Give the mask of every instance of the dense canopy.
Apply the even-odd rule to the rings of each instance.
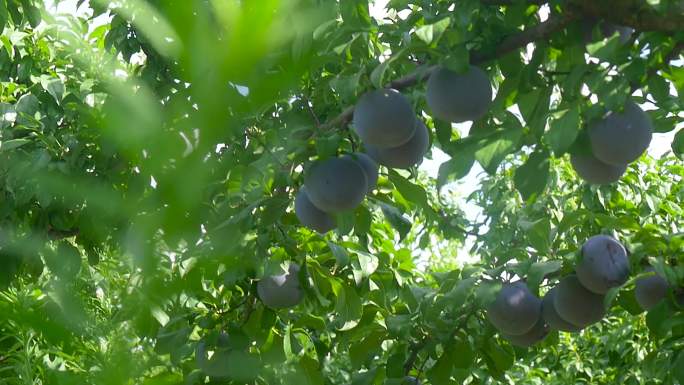
[[[684,384],[684,4],[678,0],[64,0],[0,0],[0,384],[239,384],[376,385],[425,384]]]

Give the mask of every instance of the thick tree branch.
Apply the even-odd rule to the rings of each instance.
[[[659,12],[644,1],[640,0],[621,0],[617,2],[613,0],[570,0],[570,3],[576,7],[582,13],[586,15],[607,20],[618,25],[631,27],[639,31],[657,31],[674,33],[675,32],[684,31],[684,12],[676,12],[676,11],[664,13]]]
[[[535,41],[543,39],[555,32],[563,28],[575,18],[574,13],[568,13],[563,15],[551,17],[547,20],[533,27],[510,36],[505,39],[493,50],[485,50],[472,52],[470,56],[472,64],[480,64],[495,59]],[[399,90],[413,86],[422,82],[438,67],[435,65],[423,65],[408,75],[392,81],[385,86]],[[349,105],[341,114],[320,126],[321,130],[325,131],[340,126],[347,124],[352,118],[354,107]]]

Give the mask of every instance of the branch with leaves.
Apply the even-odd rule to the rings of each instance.
[[[545,21],[531,28],[510,36],[506,38],[492,50],[482,50],[471,53],[471,63],[475,65],[485,63],[505,55],[511,52],[524,47],[528,44],[545,38],[569,24],[576,16],[570,12],[563,15],[551,17]],[[399,78],[388,83],[386,87],[399,90],[411,87],[424,82],[438,66],[436,65],[423,65],[406,76]],[[321,130],[327,130],[344,125],[351,121],[353,115],[354,107],[350,105],[340,114],[321,126]]]
[[[636,6],[634,1],[625,2],[616,7],[613,1],[573,0],[572,3],[577,10],[566,10],[562,15],[553,15],[543,22],[533,27],[508,37],[492,50],[483,49],[471,53],[471,64],[475,65],[494,60],[531,43],[547,38],[554,33],[564,28],[573,21],[582,16],[589,16],[605,19],[619,25],[629,26],[639,31],[652,31],[675,32],[684,30],[684,14],[661,14],[651,7],[642,5]],[[424,82],[438,66],[434,65],[423,65],[407,75],[389,82],[385,87],[399,90],[411,87]],[[349,105],[343,112],[320,126],[323,131],[346,125],[352,119],[354,107]],[[514,2],[506,0],[482,0],[482,3],[490,5],[510,5]],[[675,58],[682,49],[675,49],[672,56],[665,58],[669,61]],[[528,3],[540,5],[548,2],[542,0],[533,0]]]

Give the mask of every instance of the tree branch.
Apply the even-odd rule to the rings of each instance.
[[[497,58],[515,50],[524,47],[528,44],[547,37],[553,33],[563,28],[572,21],[576,16],[572,13],[567,13],[560,16],[553,16],[541,23],[533,27],[510,36],[505,39],[496,47],[492,50],[482,50],[471,53],[471,64],[480,64]],[[388,88],[393,88],[399,90],[410,87],[423,82],[439,66],[433,65],[423,65],[411,73],[405,76],[392,81],[385,86]],[[351,121],[353,114],[354,106],[349,106],[340,114],[334,118],[320,126],[322,131],[326,131],[336,127],[344,125]]]
[[[641,0],[621,0],[617,2],[613,0],[570,0],[570,3],[576,7],[582,13],[586,15],[604,19],[618,25],[631,27],[639,31],[657,31],[674,33],[684,30],[684,12],[673,12],[661,13]]]

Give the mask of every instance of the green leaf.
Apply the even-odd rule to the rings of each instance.
[[[6,141],[0,142],[0,152],[15,149],[31,142],[31,140],[29,139],[25,139],[21,138],[23,139],[14,139]]]
[[[406,50],[406,48],[402,48],[390,57],[383,62],[378,65],[371,73],[370,78],[371,83],[373,84],[375,88],[380,89],[384,87],[384,77],[387,70],[390,64],[398,58],[402,56]]]
[[[44,89],[52,96],[58,104],[61,104],[65,91],[65,87],[61,79],[57,78],[58,79],[52,79],[43,84]]]
[[[350,261],[350,257],[346,249],[330,241],[326,241],[329,247],[339,266],[344,266],[348,265]]]
[[[316,141],[316,149],[320,159],[324,159],[335,156],[339,147],[341,140],[341,136],[335,132],[334,134],[320,137]]]
[[[533,263],[528,271],[527,276],[527,284],[532,292],[537,292],[540,284],[547,275],[555,272],[561,269],[563,264],[562,261],[547,261],[543,262],[537,262]]]
[[[485,344],[484,353],[487,358],[487,365],[496,377],[502,376],[514,363],[514,356],[513,351],[509,348],[505,348],[497,343],[495,339],[489,338]]]
[[[437,140],[441,147],[445,149],[448,148],[451,143],[453,132],[452,128],[451,123],[436,119],[433,118],[433,122],[435,127],[435,131]]]
[[[451,48],[449,53],[445,56],[441,62],[442,66],[448,69],[457,73],[463,73],[467,72],[470,67],[470,54],[465,44],[460,44]]]
[[[517,96],[518,105],[521,113],[526,122],[527,126],[535,137],[540,138],[544,132],[548,116],[551,93],[551,88],[536,88],[531,92]]]
[[[618,305],[624,309],[632,315],[637,315],[643,313],[643,309],[642,309],[637,301],[633,290],[620,290],[618,295],[617,300]]]
[[[3,35],[1,36],[0,37],[0,41],[7,52],[9,57],[12,61],[14,58],[14,48],[8,36]]]
[[[454,367],[460,369],[464,369],[468,368],[472,365],[475,360],[476,354],[468,340],[466,336],[462,336],[453,344],[454,358],[453,363]]]
[[[516,170],[514,178],[515,186],[525,201],[535,198],[543,193],[548,183],[550,168],[549,154],[545,150],[537,151],[531,154],[527,161]]]
[[[10,126],[13,122],[15,118],[11,118],[11,115],[15,113],[14,109],[12,105],[7,103],[0,103],[0,129],[4,129]]]
[[[526,232],[526,236],[532,247],[533,247],[541,253],[546,253],[550,247],[551,241],[551,226],[549,218],[543,218],[532,221],[521,219],[518,222],[518,226]]]
[[[680,384],[684,384],[684,351],[680,351],[679,353],[673,361],[671,366],[672,370],[672,375]]]
[[[417,37],[428,45],[435,46],[443,34],[449,26],[452,20],[448,17],[446,17],[434,23],[422,26],[416,29],[415,33]]]
[[[337,226],[335,231],[341,235],[345,235],[349,233],[353,228],[356,220],[355,213],[352,211],[346,211],[340,212],[335,214],[336,222]]]
[[[0,0],[0,34],[1,34],[3,30],[9,19],[9,15],[6,3],[6,0]]]
[[[261,367],[261,362],[255,354],[240,350],[233,350],[229,353],[227,362],[230,378],[237,382],[245,383],[250,381],[257,377],[258,374]],[[318,382],[315,384],[322,384],[322,382]],[[320,371],[315,372],[320,374]]]
[[[658,337],[663,337],[666,332],[664,325],[666,321],[670,315],[670,310],[665,300],[660,302],[660,303],[648,311],[646,318],[646,324],[651,332]]]
[[[326,324],[324,319],[318,316],[307,313],[303,313],[300,318],[298,318],[294,325],[296,327],[305,327],[320,331],[325,330]]]
[[[358,324],[363,312],[361,300],[353,288],[344,284],[337,283],[332,286],[337,296],[336,311],[338,315],[338,320],[341,330],[347,330],[352,328]]]
[[[383,330],[373,330],[370,334],[366,336],[361,340],[351,345],[349,349],[349,356],[351,360],[352,366],[354,369],[358,369],[371,358],[378,354],[381,349],[381,345],[386,335]]]
[[[545,140],[557,156],[566,152],[575,141],[580,130],[580,114],[578,105],[576,104],[570,108],[554,114],[549,125],[550,127],[545,136]]]
[[[315,360],[307,356],[303,356],[298,364],[298,372],[302,374],[304,378],[302,379],[305,381],[299,382],[303,385],[322,385],[325,383],[322,375],[322,371],[318,362]],[[258,370],[255,370],[255,373],[258,373]]]
[[[358,250],[353,250],[357,253],[358,261],[361,271],[362,277],[367,278],[371,276],[375,272],[379,266],[379,259],[375,256],[371,254]]]
[[[495,298],[498,293],[501,289],[501,283],[497,282],[489,281],[482,281],[477,287],[475,291],[475,296],[477,303],[481,306],[485,306],[491,303]]]
[[[20,0],[21,5],[23,14],[25,18],[33,28],[37,27],[40,22],[40,11],[32,4],[30,0]]]
[[[284,328],[283,347],[285,356],[288,361],[293,361],[297,358],[292,348],[292,325],[289,324]]]
[[[464,304],[469,294],[471,293],[474,286],[478,278],[472,277],[466,279],[460,280],[449,292],[445,294],[445,298],[449,298],[449,305],[457,308]]]
[[[427,194],[423,187],[417,185],[412,183],[392,169],[389,169],[389,179],[395,186],[401,195],[408,201],[420,207],[429,208],[429,205],[427,199]]]
[[[150,309],[151,315],[158,321],[161,326],[164,326],[169,322],[170,318],[168,314],[162,309],[157,306],[152,306]]]
[[[440,189],[448,183],[465,177],[471,170],[475,160],[474,150],[473,146],[458,146],[453,153],[451,159],[441,164],[438,172],[437,185]]]
[[[517,149],[522,135],[522,130],[515,128],[498,129],[496,132],[482,139],[478,142],[479,148],[475,153],[475,158],[489,174],[494,174],[499,165],[507,155],[511,153]]]
[[[610,62],[622,45],[619,35],[615,35],[609,38],[601,40],[597,42],[588,44],[587,46],[587,50],[589,54],[601,60]]]
[[[352,377],[351,385],[373,385],[378,374],[377,367],[372,369],[364,372],[358,372],[353,374]]]
[[[400,239],[403,239],[407,235],[411,228],[412,224],[410,220],[403,216],[403,214],[395,207],[390,205],[383,202],[378,202],[384,215],[387,220],[399,233]]]
[[[15,110],[18,114],[17,119],[18,122],[26,121],[27,119],[22,116],[22,114],[32,117],[38,111],[40,107],[40,103],[37,97],[29,93],[21,96],[17,101],[15,106]]]
[[[349,1],[340,2],[340,13],[345,24],[357,28],[364,28],[370,26],[372,21],[369,10],[368,0],[347,0]]]
[[[454,354],[453,350],[451,346],[448,346],[430,370],[427,371],[426,375],[429,380],[431,384],[446,384],[450,383],[450,379],[451,375],[454,365]]]

